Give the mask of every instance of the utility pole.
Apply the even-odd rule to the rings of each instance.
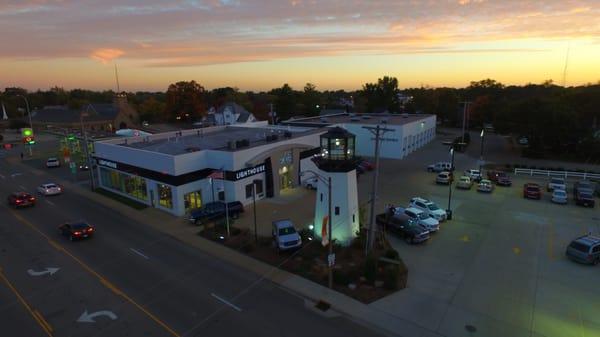
[[[270,108],[270,113],[272,125],[275,125],[275,119],[274,104],[272,103],[269,104]]]
[[[35,138],[35,133],[33,132],[33,128],[31,114],[29,103],[27,98],[25,97],[27,96],[21,95],[20,94],[16,96],[19,97],[23,98],[26,104],[26,106],[28,117],[30,129],[31,129],[34,136]],[[34,145],[28,144],[29,151],[29,155],[32,156],[32,146]]]
[[[83,121],[83,117],[85,117],[89,116],[88,112],[87,111],[80,114],[80,120],[82,136],[84,137],[84,154],[86,159],[85,164],[89,166],[88,167],[90,175],[91,183],[91,189],[95,191],[94,170],[94,166],[90,160],[89,149],[87,134],[84,127]]]
[[[463,115],[462,132],[461,139],[461,143],[465,143],[464,139],[464,135],[466,131],[466,126],[468,111],[468,105],[472,103],[469,101],[463,101],[465,102],[460,102],[464,104]]]
[[[370,214],[370,218],[368,236],[366,251],[367,256],[373,247],[375,236],[375,203],[377,196],[377,189],[379,174],[379,163],[380,141],[394,141],[398,139],[390,138],[383,138],[383,135],[387,132],[391,132],[395,130],[376,125],[377,127],[363,126],[363,128],[368,130],[374,135],[375,147],[375,170],[373,180],[372,190],[371,197]]]
[[[331,290],[333,286],[333,264],[331,260],[333,257],[332,226],[333,219],[332,218],[332,180],[330,175],[328,178],[328,243],[329,247],[328,264],[328,285]]]

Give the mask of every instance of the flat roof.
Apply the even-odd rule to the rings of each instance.
[[[156,136],[161,136],[161,134],[157,134],[147,137],[148,141],[135,141],[137,142],[125,141],[121,142],[116,145],[171,155],[177,155],[204,150],[210,150],[233,151],[242,150],[270,143],[275,143],[316,133],[323,132],[323,129],[312,129],[293,127],[249,127],[227,126],[219,130],[207,130],[201,129],[191,130],[187,130],[180,136],[175,136],[177,132],[169,132],[170,136],[164,136],[153,139]],[[236,149],[229,149],[228,142],[235,142],[241,140],[248,140],[248,146],[240,147],[236,147]],[[267,136],[273,136],[277,134],[277,139],[267,142]]]
[[[343,113],[342,114],[328,115],[297,119],[292,119],[282,122],[287,125],[301,125],[305,126],[314,125],[315,127],[320,125],[325,126],[336,124],[348,124],[352,123],[374,125],[383,123],[393,125],[403,125],[422,120],[429,117],[434,116],[429,114],[395,114],[383,113],[379,114],[371,113],[361,114]]]

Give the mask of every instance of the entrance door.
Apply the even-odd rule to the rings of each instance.
[[[195,192],[191,192],[184,195],[184,199],[185,211],[189,211],[193,209],[200,208],[202,205],[201,195],[201,191],[193,191]]]
[[[292,174],[293,172],[293,167],[294,166],[290,165],[288,166],[284,166],[280,169],[279,173],[280,181],[280,190],[292,188],[294,187],[293,182],[293,178]]]

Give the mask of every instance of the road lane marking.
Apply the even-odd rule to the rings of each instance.
[[[26,190],[26,187],[22,186],[24,185],[19,185],[19,188],[21,188],[21,190]]]
[[[0,174],[0,178],[5,179],[7,178],[3,175],[1,174]]]
[[[48,331],[53,332],[53,328],[52,327],[46,320],[43,316],[38,310],[34,310],[34,313],[42,323],[48,330]]]
[[[469,242],[470,240],[468,235],[465,235],[459,239],[464,242]]]
[[[19,176],[23,174],[19,172],[11,174],[11,178],[16,178],[14,177]]]
[[[521,251],[522,250],[518,247],[513,247],[513,249],[512,249],[514,254],[519,255]]]
[[[150,258],[137,250],[133,248],[130,248],[131,251],[142,257],[146,259],[148,259]]]
[[[52,275],[56,273],[61,268],[49,267],[47,268],[45,268],[45,270],[39,272],[32,269],[28,269],[28,271],[27,271],[30,276],[42,276],[48,274]]]
[[[211,297],[212,296],[221,302],[229,306],[235,310],[239,312],[243,311],[242,310],[242,309],[228,301],[224,299],[213,293],[211,293]]]
[[[107,310],[103,310],[91,313],[90,315],[86,309],[83,314],[78,318],[76,322],[81,323],[96,323],[95,318],[101,316],[105,316],[112,320],[116,320],[118,316],[111,311]]]
[[[53,205],[51,206],[56,206],[54,203],[46,199],[43,200],[48,204]]]
[[[49,337],[53,337],[51,328],[49,324],[42,318],[40,313],[36,314],[36,311],[29,306],[29,305],[17,290],[5,276],[2,272],[0,267],[0,277],[7,285],[26,309],[28,311]]]
[[[181,337],[181,336],[156,316],[131,298],[90,267],[81,260],[60,245],[60,244],[53,240],[47,235],[41,231],[32,223],[14,211],[9,209],[9,212],[18,220],[46,239],[50,244],[60,251],[62,251],[76,262],[85,270],[98,279],[101,283],[141,311],[148,317],[164,329],[173,336],[177,337]],[[2,206],[8,209],[8,207],[2,204]]]

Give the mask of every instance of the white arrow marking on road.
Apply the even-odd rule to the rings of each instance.
[[[0,178],[5,179],[5,176],[1,174],[0,173]]]
[[[149,259],[149,257],[143,254],[137,250],[133,248],[130,248],[131,251],[146,259]]]
[[[242,309],[228,301],[224,299],[213,293],[211,293],[211,297],[212,296],[223,303],[231,307],[235,310],[239,312],[243,311],[242,310]]]
[[[77,320],[77,322],[82,323],[96,323],[95,318],[101,316],[106,316],[112,320],[116,320],[117,319],[117,315],[110,311],[106,310],[99,311],[88,314],[88,313],[87,309],[82,314]]]
[[[38,272],[33,270],[34,269],[30,269],[27,271],[30,276],[40,276],[48,274],[52,275],[56,273],[60,268],[46,268],[46,270]]]

